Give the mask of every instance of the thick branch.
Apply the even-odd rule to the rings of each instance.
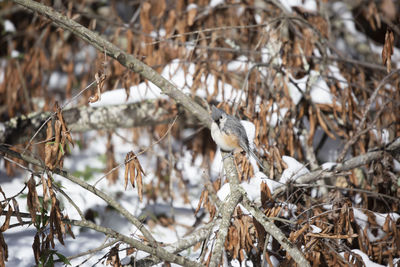
[[[151,126],[160,124],[169,123],[173,120],[177,113],[172,110],[172,103],[166,102],[160,106],[153,101],[144,101],[137,103],[105,106],[101,107],[89,107],[85,106],[77,108],[73,108],[64,110],[63,114],[65,121],[68,126],[70,131],[75,132],[82,132],[90,130],[106,130],[118,128],[125,128],[145,126]],[[0,128],[0,143],[4,143],[12,145],[26,142],[40,127],[51,114],[50,112],[44,112],[40,113],[33,113],[27,116],[16,117],[4,123],[4,128]],[[194,118],[191,116],[185,116],[184,122],[187,124],[194,124]],[[44,127],[38,135],[38,140],[44,140],[46,133]]]
[[[208,238],[216,224],[220,223],[221,219],[217,219],[212,222],[208,224],[203,226],[192,233],[179,240],[175,243],[167,245],[165,249],[171,253],[178,253],[191,247],[198,243],[203,241]],[[133,266],[142,267],[146,267],[153,266],[161,261],[156,259],[152,256],[148,256],[148,257],[137,261],[133,258],[131,262]]]
[[[233,157],[229,157],[224,159],[224,167],[226,175],[229,180],[231,189],[231,194],[228,200],[224,205],[222,209],[222,220],[218,234],[218,237],[209,266],[218,266],[221,256],[231,218],[234,210],[238,203],[242,203],[249,212],[263,225],[265,230],[274,237],[295,261],[300,266],[310,266],[304,256],[298,248],[292,244],[279,228],[274,225],[265,215],[251,205],[251,203],[243,189],[239,183],[239,179]]]
[[[189,97],[180,91],[171,83],[150,67],[134,57],[103,38],[96,33],[88,29],[76,22],[57,12],[50,7],[44,5],[30,0],[12,0],[15,2],[31,10],[47,17],[56,25],[72,33],[93,46],[100,51],[117,60],[121,64],[132,71],[140,74],[160,88],[164,93],[176,101],[197,118],[208,128],[211,124],[211,119],[207,111]]]
[[[294,181],[297,183],[308,183],[316,181],[320,179],[328,178],[333,176],[339,172],[348,171],[361,166],[365,164],[369,164],[372,160],[378,160],[382,158],[385,152],[394,153],[400,153],[400,138],[398,138],[390,144],[384,148],[380,150],[368,152],[368,153],[351,158],[343,162],[336,165],[329,170],[317,170],[306,174],[299,177]],[[286,190],[287,186],[286,185],[282,185],[274,190],[273,198],[276,198],[280,194]]]
[[[145,245],[142,241],[136,240],[115,231],[110,228],[103,227],[95,224],[89,221],[83,221],[71,220],[67,222],[75,226],[86,227],[92,229],[96,231],[104,233],[120,240],[140,250],[156,256],[165,261],[171,262],[179,264],[183,266],[192,266],[201,267],[202,265],[196,262],[189,260],[185,257],[179,256],[169,252],[163,248],[159,247],[160,246],[153,247]]]
[[[224,161],[224,168],[226,175],[229,180],[230,188],[230,195],[227,201],[223,204],[223,208],[221,210],[222,220],[219,226],[218,234],[217,238],[212,254],[209,266],[211,267],[215,267],[219,266],[226,238],[230,224],[233,213],[237,205],[241,201],[242,193],[238,190],[239,186],[239,180],[238,175],[234,161],[234,157],[226,157],[229,154],[223,153]]]
[[[219,227],[217,239],[212,254],[209,266],[211,267],[215,267],[219,266],[227,235],[233,213],[237,205],[240,201],[242,196],[241,192],[238,190],[232,190],[232,184],[231,186],[231,193],[227,201],[223,206],[222,213],[222,219]],[[233,185],[234,187],[238,185]]]

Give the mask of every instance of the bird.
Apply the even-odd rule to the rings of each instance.
[[[260,159],[255,155],[254,151],[250,148],[249,143],[248,137],[245,129],[240,120],[233,116],[229,115],[225,112],[223,110],[219,109],[213,105],[211,108],[212,112],[211,115],[213,121],[211,125],[211,136],[214,141],[223,151],[228,152],[232,154],[238,151],[243,150],[249,155],[250,155],[257,161],[260,166],[264,169],[263,165]]]

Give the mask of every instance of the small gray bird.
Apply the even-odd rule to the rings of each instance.
[[[243,149],[247,154],[252,156],[256,160],[260,166],[264,169],[261,161],[255,154],[251,148],[250,149],[248,138],[245,129],[241,123],[236,117],[229,115],[222,110],[212,106],[212,117],[213,121],[211,127],[211,135],[216,144],[224,151],[228,152],[232,152],[238,151]]]

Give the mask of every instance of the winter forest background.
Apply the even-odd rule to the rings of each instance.
[[[106,265],[119,266],[381,266],[399,266],[400,258],[400,52],[400,2],[395,0],[328,1],[324,0],[260,0],[238,1],[208,0],[149,0],[125,1],[109,0],[49,1],[13,0],[0,2],[0,266]],[[211,104],[241,119],[253,147],[262,160],[263,167],[243,153],[236,153],[233,157],[221,152],[212,140],[209,129]]]

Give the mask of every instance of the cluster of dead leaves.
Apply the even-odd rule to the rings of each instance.
[[[35,180],[32,176],[27,183],[28,189],[27,205],[31,216],[32,221],[38,230],[35,235],[34,242],[32,246],[36,263],[39,263],[43,254],[50,250],[55,248],[54,238],[56,237],[60,243],[64,245],[64,236],[68,233],[73,238],[75,238],[70,224],[64,222],[64,220],[68,220],[68,216],[63,214],[61,210],[60,205],[55,193],[51,176],[46,179],[43,175],[41,178],[41,182],[43,189],[43,198],[41,202],[39,200],[38,194],[36,190],[36,185]],[[49,210],[50,208],[50,214],[48,215]],[[46,232],[45,229],[49,229]]]
[[[130,180],[130,182],[133,188],[135,188],[135,181],[136,183],[140,202],[141,201],[143,200],[143,180],[142,182],[143,176],[141,175],[145,175],[145,174],[139,161],[136,155],[131,151],[126,155],[125,162],[125,175],[124,173],[125,181],[125,188],[126,190],[128,184],[128,180]]]
[[[73,140],[62,115],[62,111],[56,101],[55,108],[55,116],[54,120],[50,120],[47,124],[46,139],[47,141],[45,145],[45,166],[51,170],[54,170],[56,167],[61,168],[63,167],[63,159],[65,155],[69,149],[68,145],[70,144],[74,146]]]

